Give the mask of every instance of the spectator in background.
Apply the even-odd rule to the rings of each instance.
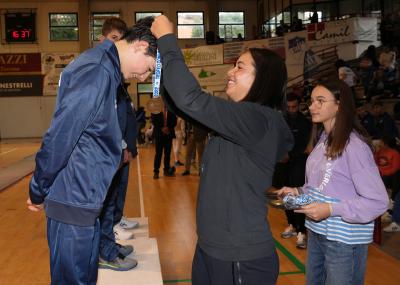
[[[384,111],[383,104],[381,101],[377,101],[372,104],[372,108],[371,112],[374,118],[374,124],[376,133],[374,139],[380,139],[384,136],[382,135],[385,134],[394,139],[399,137],[397,126],[395,121],[388,113]]]
[[[190,122],[186,122],[187,133],[186,131],[188,137],[187,140],[186,152],[185,165],[185,170],[182,174],[183,176],[190,175],[191,163],[192,158],[196,156],[197,151],[198,165],[199,176],[201,173],[201,159],[204,151],[206,139],[208,133],[207,129],[203,126]]]
[[[365,128],[371,139],[376,139],[378,136],[378,131],[375,125],[375,120],[372,114],[368,111],[366,106],[364,105],[360,105],[357,109],[357,115],[363,127]]]
[[[396,148],[396,143],[394,138],[390,136],[384,134],[382,138],[382,144],[378,151],[375,152],[375,160],[377,164],[380,174],[384,183],[387,188],[392,190],[391,197],[393,201],[396,195],[400,189],[400,155]]]
[[[369,89],[370,83],[372,80],[374,76],[375,71],[379,68],[380,65],[377,56],[376,48],[374,45],[370,45],[365,52],[361,55],[360,68],[361,74],[361,78],[363,83],[365,96],[367,97],[367,100],[369,100]]]
[[[159,170],[161,163],[162,156],[164,156],[164,168],[163,170],[164,176],[175,176],[175,167],[170,165],[170,159],[172,147],[172,142],[175,137],[175,127],[177,122],[177,118],[175,114],[170,111],[164,103],[163,111],[157,114],[151,114],[151,120],[154,127],[153,131],[153,135],[155,142],[155,148],[156,150],[154,160],[154,173],[153,178],[158,180],[159,176]],[[164,93],[167,90],[162,89]]]
[[[137,140],[139,145],[141,145],[145,143],[145,136],[143,130],[145,128],[146,124],[146,113],[144,107],[139,107],[137,111],[136,112],[137,133]]]
[[[284,185],[291,187],[299,187],[304,184],[305,172],[305,168],[307,157],[306,149],[310,138],[312,125],[309,119],[308,119],[299,111],[299,98],[290,93],[287,97],[287,111],[285,115],[285,119],[293,135],[295,142],[293,149],[289,151],[285,169],[285,178]],[[288,226],[281,235],[282,238],[289,238],[293,236],[297,236],[296,247],[303,249],[307,247],[306,237],[305,218],[304,214],[295,213],[293,210],[287,210],[285,211],[287,218]]]
[[[184,164],[179,160],[180,152],[185,134],[185,122],[181,117],[177,117],[177,123],[175,127],[175,137],[173,140],[173,146],[174,162],[174,166],[183,166]]]
[[[344,82],[349,86],[352,91],[354,102],[356,102],[355,92],[355,88],[357,77],[353,70],[348,66],[344,60],[340,59],[336,61],[335,65],[337,69],[338,74],[338,78]]]

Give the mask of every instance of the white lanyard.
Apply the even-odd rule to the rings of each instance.
[[[153,98],[159,98],[160,96],[160,88],[161,70],[162,66],[161,61],[160,54],[158,50],[157,49],[156,61],[155,72],[153,76],[152,75],[153,89]]]

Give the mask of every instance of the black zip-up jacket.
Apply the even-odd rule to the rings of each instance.
[[[272,177],[276,161],[282,159],[285,153],[292,148],[293,137],[282,115],[271,108],[248,102],[231,102],[210,95],[204,92],[186,66],[181,52],[178,46],[174,35],[170,34],[162,37],[158,40],[158,47],[162,57],[164,84],[173,101],[180,110],[218,134],[212,137],[207,145],[202,158],[202,168],[197,205],[197,222],[198,244],[207,254],[219,259],[231,261],[250,260],[268,256],[275,250],[274,242],[266,216],[267,212],[265,192],[271,185]]]

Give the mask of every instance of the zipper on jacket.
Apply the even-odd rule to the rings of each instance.
[[[242,279],[240,269],[240,262],[236,262],[237,272],[238,272],[237,276],[238,280],[238,284],[241,285],[242,283]]]

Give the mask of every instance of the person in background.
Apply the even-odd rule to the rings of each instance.
[[[207,129],[203,126],[197,123],[191,122],[187,122],[186,125],[188,130],[186,135],[188,136],[187,141],[185,161],[185,171],[181,174],[184,176],[190,175],[191,165],[192,159],[196,157],[196,151],[197,153],[198,165],[199,176],[201,172],[201,159],[203,154],[208,133]]]
[[[357,77],[353,70],[349,67],[345,61],[341,59],[340,59],[336,61],[335,65],[338,72],[338,78],[347,84],[351,89],[353,95],[354,101],[356,103],[355,88]]]
[[[264,285],[275,284],[279,273],[279,262],[270,228],[266,218],[267,207],[265,191],[271,184],[274,166],[292,147],[293,137],[281,113],[272,108],[282,105],[282,101],[286,88],[287,74],[284,61],[275,53],[267,49],[251,48],[240,56],[235,65],[227,74],[227,82],[226,93],[230,99],[229,101],[206,93],[201,87],[187,67],[173,31],[173,24],[164,16],[160,16],[155,19],[151,32],[156,36],[163,66],[164,85],[176,107],[189,117],[213,131],[202,157],[197,209],[197,227],[198,241],[192,267],[192,285],[231,284]]]
[[[137,111],[136,112],[137,133],[137,141],[139,145],[141,145],[145,144],[145,135],[143,131],[146,125],[146,113],[144,107],[139,107]]]
[[[291,94],[287,95],[287,111],[285,115],[285,119],[293,135],[295,142],[293,149],[289,151],[287,160],[285,164],[285,186],[294,187],[301,187],[304,183],[306,161],[308,156],[306,151],[310,138],[312,125],[309,119],[308,119],[299,111],[299,98]],[[304,214],[295,213],[293,210],[286,210],[285,212],[287,217],[288,226],[281,234],[281,238],[289,238],[293,236],[297,236],[296,247],[301,249],[305,249],[307,245],[306,239],[305,216]]]
[[[184,164],[179,160],[179,156],[183,141],[185,134],[185,122],[181,117],[177,117],[177,123],[175,127],[175,137],[173,140],[173,146],[174,162],[174,166],[183,166]]]
[[[161,165],[161,159],[164,154],[164,176],[171,177],[175,175],[175,167],[170,165],[170,159],[172,147],[172,142],[175,137],[175,127],[177,123],[177,116],[172,112],[168,108],[164,103],[164,105],[162,112],[155,114],[151,114],[151,120],[153,127],[153,135],[155,142],[155,151],[156,149],[154,160],[154,173],[153,178],[158,180],[159,176],[159,169]],[[166,92],[164,88],[160,89],[164,92]]]
[[[380,219],[384,222],[391,222],[392,218],[391,214],[395,198],[400,189],[400,154],[396,148],[396,143],[395,139],[389,136],[384,134],[381,141],[381,145],[378,150],[376,150],[374,155],[375,159],[377,165],[381,176],[386,188],[391,190],[390,198],[391,198],[389,209]]]
[[[99,254],[100,232],[99,216],[110,185],[115,174],[121,164],[122,146],[121,148],[122,137],[117,114],[117,90],[120,86],[123,78],[145,80],[151,73],[155,66],[156,42],[149,29],[153,19],[147,17],[125,32],[124,38],[115,43],[108,40],[83,53],[66,67],[61,75],[55,111],[50,128],[46,133],[39,151],[36,156],[36,168],[30,182],[29,191],[28,208],[33,211],[40,211],[44,205],[47,221],[47,234],[50,256],[51,285],[87,284],[95,285],[97,281]]]
[[[374,120],[374,124],[376,132],[374,139],[380,139],[382,138],[384,134],[392,138],[399,138],[399,135],[396,123],[393,117],[386,112],[385,112],[382,101],[376,101],[372,104],[372,108],[371,113],[373,116]]]
[[[132,237],[131,233],[127,232],[119,225],[122,215],[127,187],[129,174],[129,163],[131,159],[137,155],[136,142],[136,122],[134,113],[131,105],[131,101],[126,89],[129,85],[122,81],[117,91],[117,110],[119,126],[122,134],[122,154],[120,167],[115,174],[107,194],[100,217],[100,227],[101,231],[100,238],[99,268],[103,268],[121,271],[132,269],[137,266],[137,261],[126,257],[133,251],[133,247],[129,245],[124,246],[116,243],[115,239],[127,239]],[[115,43],[120,40],[127,31],[127,27],[124,21],[116,17],[110,17],[104,21],[102,28],[102,35],[100,38],[100,43],[107,39]],[[119,228],[114,230],[117,226]]]
[[[314,125],[312,140],[316,144],[307,161],[306,170],[306,183],[300,188],[284,187],[277,192],[278,196],[283,197],[289,193],[296,195],[303,193],[308,195],[315,201],[294,211],[306,215],[306,226],[308,230],[308,236],[306,273],[306,283],[310,285],[329,284],[352,285],[363,285],[368,251],[368,244],[373,241],[374,219],[386,211],[388,204],[388,196],[373,157],[372,148],[366,132],[361,126],[356,117],[355,106],[350,88],[343,82],[329,79],[318,84],[313,90],[309,107]]]

